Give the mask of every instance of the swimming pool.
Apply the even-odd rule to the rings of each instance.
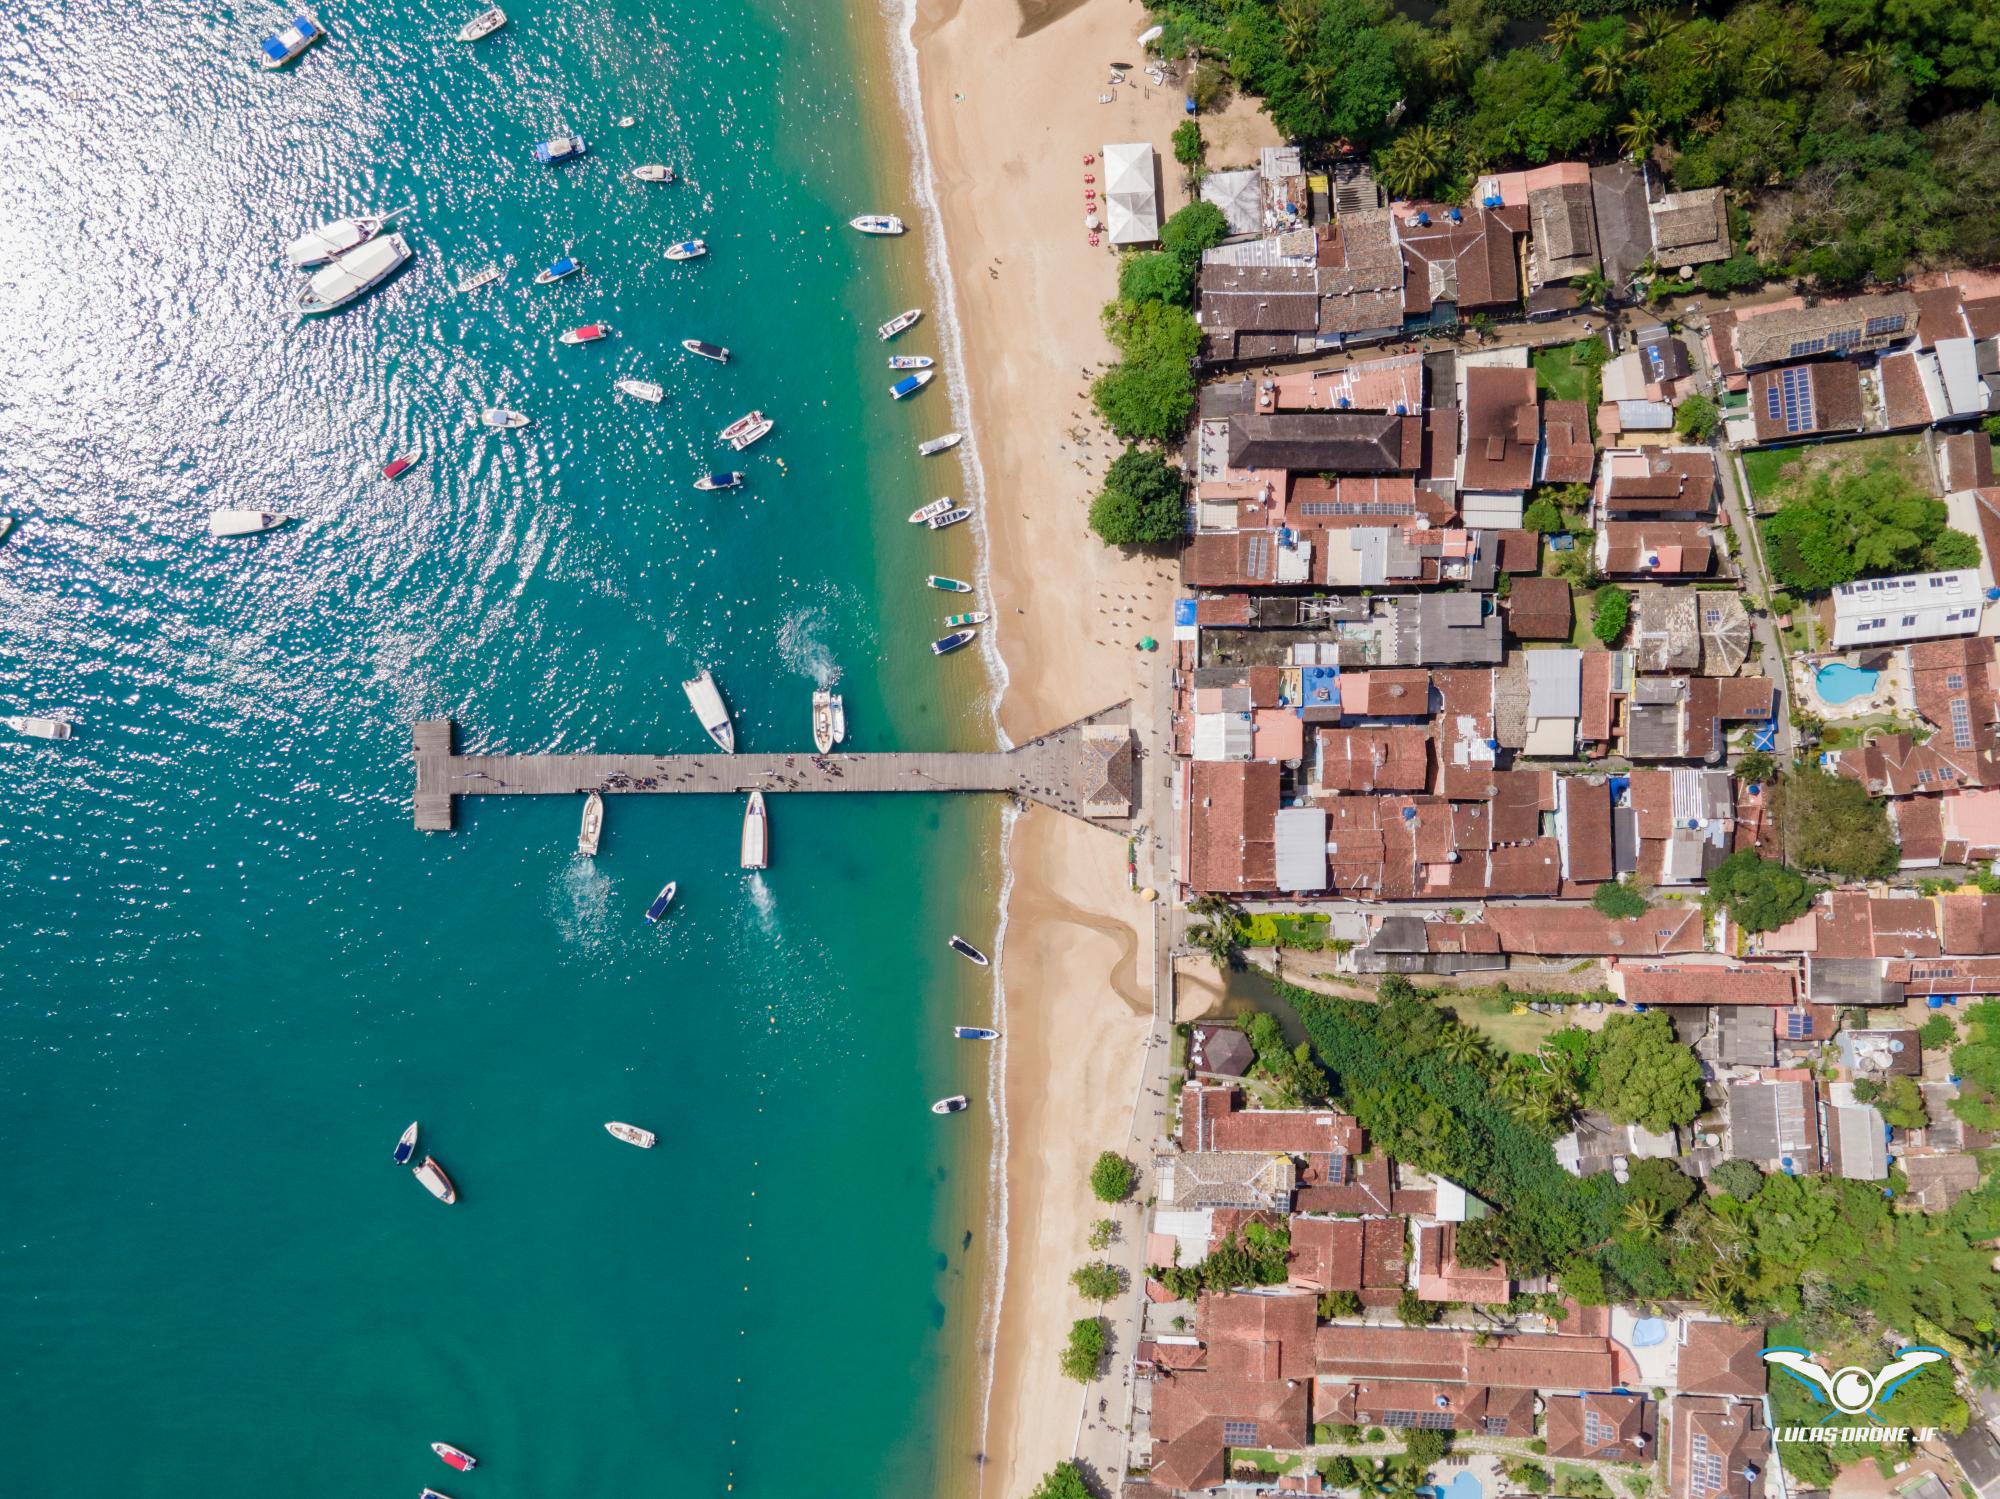
[[[1442,1488],[1433,1486],[1424,1488],[1418,1491],[1432,1499],[1483,1499],[1483,1487],[1479,1479],[1470,1472],[1460,1471],[1454,1475],[1450,1484]]]
[[[1857,668],[1842,662],[1830,662],[1820,667],[1815,675],[1815,687],[1820,697],[1830,705],[1839,705],[1867,695],[1873,691],[1879,676],[1877,671]]]
[[[1634,1321],[1629,1338],[1630,1347],[1638,1348],[1655,1346],[1665,1342],[1667,1330],[1664,1320],[1657,1318],[1645,1318]]]

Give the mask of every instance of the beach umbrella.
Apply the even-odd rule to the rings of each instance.
[[[1094,211],[1086,215],[1086,228],[1093,231],[1097,230],[1101,227],[1099,217]]]

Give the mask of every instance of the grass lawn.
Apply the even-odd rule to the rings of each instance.
[[[1555,346],[1534,350],[1533,365],[1539,388],[1553,399],[1582,401],[1589,407],[1593,417],[1600,398],[1601,386],[1599,371],[1576,359],[1572,346]]]
[[[1920,440],[1905,436],[1892,436],[1826,443],[1777,451],[1761,450],[1743,455],[1745,470],[1751,486],[1755,511],[1766,515],[1778,509],[1806,483],[1821,473],[1839,474],[1871,469],[1884,464],[1898,468],[1920,494],[1933,494],[1936,486]]]
[[[1757,508],[1762,508],[1762,497],[1773,493],[1782,483],[1787,472],[1798,464],[1805,456],[1805,448],[1787,448],[1783,449],[1762,449],[1746,452],[1741,455],[1744,472],[1749,482]]]
[[[1533,1054],[1547,1036],[1567,1024],[1564,1017],[1531,1012],[1512,1014],[1513,1000],[1498,996],[1460,997],[1441,990],[1441,1001],[1455,1010],[1461,1022],[1485,1035],[1505,1052]]]
[[[1303,1461],[1301,1454],[1289,1454],[1282,1457],[1270,1451],[1251,1449],[1229,1449],[1230,1469],[1240,1464],[1254,1465],[1260,1472],[1271,1474],[1289,1473]]]

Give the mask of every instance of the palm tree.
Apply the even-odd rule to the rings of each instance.
[[[1338,77],[1337,69],[1320,63],[1312,63],[1305,68],[1301,76],[1304,89],[1307,95],[1322,113],[1328,109]]]
[[[1630,58],[1623,50],[1611,45],[1600,45],[1592,50],[1590,60],[1583,69],[1583,76],[1592,94],[1602,97],[1615,93],[1622,84],[1629,68]]]
[[[1394,197],[1418,197],[1445,173],[1450,157],[1450,137],[1443,129],[1426,124],[1419,124],[1397,136],[1383,154],[1379,166],[1381,180]]]
[[[1622,1220],[1625,1230],[1643,1241],[1654,1241],[1660,1237],[1665,1225],[1665,1211],[1659,1201],[1641,1196],[1627,1204]]]
[[[1615,133],[1621,145],[1635,160],[1643,158],[1658,141],[1663,122],[1654,111],[1644,108],[1635,110],[1627,122],[1616,127]]]
[[[1439,1039],[1437,1049],[1439,1055],[1448,1062],[1455,1064],[1475,1064],[1489,1054],[1488,1044],[1481,1034],[1465,1026],[1454,1024],[1445,1030]]]
[[[1665,8],[1644,9],[1630,24],[1629,31],[1637,51],[1649,52],[1679,29],[1680,22]]]
[[[1774,50],[1766,48],[1760,51],[1752,57],[1745,71],[1746,81],[1760,93],[1783,85],[1786,80],[1788,69],[1785,59]]]
[[[1558,57],[1574,45],[1580,34],[1581,24],[1579,15],[1574,10],[1564,10],[1552,17],[1547,26],[1546,33],[1549,42]]]
[[[1516,1061],[1508,1065],[1501,1071],[1494,1084],[1495,1093],[1509,1110],[1518,1113],[1523,1112],[1540,1090],[1533,1076]]]
[[[1857,89],[1872,90],[1878,87],[1887,77],[1896,60],[1894,50],[1879,38],[1868,43],[1844,60],[1841,67],[1841,75],[1846,82]]]
[[[1280,8],[1281,50],[1287,61],[1297,65],[1312,48],[1319,17],[1317,0],[1289,0]]]
[[[1456,34],[1448,34],[1432,44],[1425,59],[1427,70],[1437,82],[1450,86],[1462,82],[1467,71],[1469,56],[1464,40]]]
[[[1697,66],[1709,74],[1718,74],[1734,50],[1734,44],[1728,33],[1721,25],[1710,23],[1704,25],[1690,44],[1690,56]]]

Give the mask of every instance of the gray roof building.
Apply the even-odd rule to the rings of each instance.
[[[1772,1010],[1766,1006],[1733,1005],[1721,1007],[1718,1059],[1723,1065],[1761,1067],[1775,1066],[1776,1061],[1776,1041]]]
[[[1403,429],[1406,418],[1389,413],[1324,411],[1268,414],[1239,414],[1230,416],[1228,463],[1239,469],[1279,469],[1363,475],[1405,471]]]
[[[1623,294],[1642,265],[1652,254],[1651,226],[1645,182],[1639,170],[1629,161],[1622,160],[1608,165],[1592,167],[1590,184],[1603,272],[1615,293]]]
[[[1820,1150],[1817,1100],[1810,1084],[1799,1081],[1759,1082],[1732,1084],[1727,1089],[1730,1157],[1771,1166],[1790,1165],[1793,1170],[1808,1174],[1818,1171]]]
[[[1188,1065],[1191,1071],[1229,1077],[1244,1077],[1255,1060],[1254,1049],[1243,1031],[1237,1027],[1212,1024],[1196,1024],[1189,1030]]]
[[[1915,335],[1919,306],[1916,296],[1903,291],[1820,302],[1815,306],[1764,313],[1735,322],[1735,349],[1741,365],[1746,369],[1827,354],[1848,355],[1875,352],[1904,342]]]
[[[1381,601],[1384,626],[1379,635],[1379,666],[1494,665],[1506,655],[1500,614],[1487,608],[1487,596],[1474,593],[1433,593],[1416,596],[1400,596]]]
[[[1533,189],[1526,195],[1531,226],[1529,276],[1530,288],[1562,281],[1599,269],[1597,230],[1592,201],[1592,186],[1586,181]]]

